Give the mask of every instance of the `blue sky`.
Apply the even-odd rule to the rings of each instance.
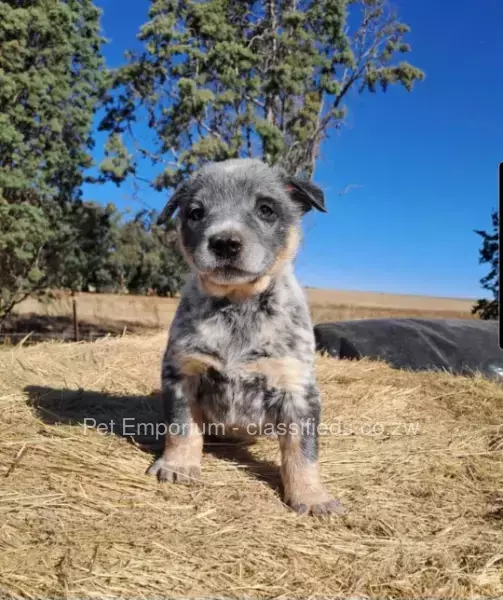
[[[478,281],[487,269],[478,263],[479,238],[472,230],[489,228],[491,210],[497,207],[498,165],[503,159],[503,55],[500,42],[503,7],[501,0],[480,0],[473,2],[454,0],[395,0],[401,18],[413,28],[408,40],[414,48],[408,59],[426,72],[426,80],[409,93],[401,89],[391,89],[385,94],[352,95],[348,100],[349,114],[346,126],[324,143],[314,179],[326,192],[329,214],[308,213],[304,221],[304,239],[297,263],[297,274],[302,284],[319,287],[461,297],[479,297],[481,293]],[[121,65],[124,50],[136,46],[135,36],[140,25],[145,22],[149,3],[145,0],[99,0],[103,11],[103,29],[110,42],[104,51],[109,66]],[[139,209],[142,205],[132,195],[131,185],[121,186],[86,186],[85,198],[115,203],[121,208]],[[147,205],[161,209],[167,197],[142,185],[136,196]],[[100,159],[104,138],[97,136],[96,159]],[[349,185],[354,185],[347,194],[339,194]],[[149,177],[150,169],[142,173]]]

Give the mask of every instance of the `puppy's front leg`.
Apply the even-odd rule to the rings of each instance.
[[[191,483],[200,476],[203,443],[202,428],[202,420],[199,412],[189,406],[188,400],[184,397],[180,372],[175,366],[167,365],[163,368],[162,395],[164,405],[165,423],[167,430],[165,437],[165,446],[162,456],[154,462],[147,472],[152,475],[156,475],[159,480],[178,483]]]
[[[279,437],[281,452],[281,472],[283,484],[285,502],[300,514],[324,515],[333,514],[343,514],[344,510],[339,501],[334,499],[325,488],[320,479],[318,460],[318,434],[319,412],[319,399],[313,409],[314,418],[308,421],[296,423],[294,427],[289,427],[287,432]]]

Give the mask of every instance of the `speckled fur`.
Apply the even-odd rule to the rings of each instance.
[[[179,426],[179,432],[167,435],[165,453],[149,469],[162,480],[186,482],[196,476],[201,457],[200,430],[210,423],[224,425],[226,432],[239,432],[251,425],[259,432],[273,429],[280,439],[285,500],[299,513],[325,514],[340,511],[340,505],[330,497],[321,484],[318,471],[318,439],[316,428],[320,418],[320,400],[314,372],[314,335],[305,297],[293,273],[292,263],[297,247],[301,215],[313,206],[324,211],[323,193],[312,184],[292,178],[255,160],[235,160],[209,165],[181,187],[168,204],[160,220],[165,219],[178,209],[177,224],[184,253],[193,272],[186,285],[172,324],[162,366],[162,392],[167,426]],[[228,276],[225,265],[218,264],[207,248],[208,233],[227,229],[239,232],[243,239],[243,249],[231,266],[237,268]],[[256,198],[268,197],[277,215],[275,222],[264,224],[255,216]],[[205,222],[193,225],[187,217],[187,209],[196,199],[204,208]]]

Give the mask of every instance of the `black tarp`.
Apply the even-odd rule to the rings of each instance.
[[[411,370],[445,370],[456,374],[471,375],[478,372],[488,377],[503,380],[503,350],[499,349],[498,336],[498,323],[494,321],[451,319],[390,318],[326,323],[319,324],[314,327],[317,350],[337,358],[359,359],[365,357],[384,360],[393,367]]]

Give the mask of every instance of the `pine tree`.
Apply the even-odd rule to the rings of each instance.
[[[481,318],[486,320],[493,319],[498,319],[499,315],[499,216],[497,211],[492,213],[492,231],[488,232],[476,230],[477,234],[482,237],[483,243],[480,252],[480,263],[484,264],[487,263],[490,267],[489,273],[480,280],[482,287],[491,293],[492,299],[479,299],[472,310],[472,314],[478,314]]]
[[[48,251],[64,256],[64,241],[72,239],[64,216],[70,211],[66,205],[79,196],[85,169],[91,165],[90,151],[92,144],[90,133],[96,103],[104,85],[104,72],[101,54],[100,13],[91,0],[0,0],[0,222],[0,247],[3,254],[0,275],[0,321],[23,298],[55,284],[55,271],[47,268]]]
[[[90,134],[95,104],[103,82],[99,12],[90,0],[0,0],[0,125],[0,189],[4,198],[29,200],[34,197],[59,196],[71,197],[83,182],[83,170],[92,164],[88,151],[92,145]]]
[[[129,53],[128,63],[112,73],[112,87],[106,101],[107,113],[100,127],[114,136],[103,172],[117,182],[129,173],[137,171],[136,157],[129,156],[125,147],[132,147],[126,138],[133,134],[136,119],[147,121],[155,140],[155,147],[140,147],[140,154],[163,166],[163,171],[153,184],[159,189],[173,187],[202,163],[234,157],[258,156],[272,164],[281,164],[290,172],[312,176],[322,143],[331,130],[343,126],[350,92],[374,92],[398,83],[408,90],[424,76],[421,71],[398,57],[409,52],[410,47],[404,39],[410,28],[388,9],[385,0],[193,0],[151,0],[149,19],[140,30],[139,38],[143,45],[143,53]]]

